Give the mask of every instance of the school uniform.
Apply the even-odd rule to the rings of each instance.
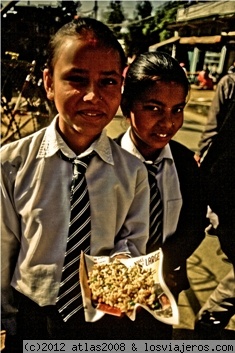
[[[174,272],[177,283],[177,287],[171,290],[177,300],[179,293],[183,290],[189,288],[189,283],[187,278],[186,261],[190,255],[194,252],[204,238],[205,234],[204,231],[206,223],[206,204],[202,196],[199,169],[194,159],[194,153],[181,144],[175,141],[170,141],[161,152],[156,163],[160,161],[163,165],[159,173],[164,174],[164,169],[169,169],[166,176],[158,176],[156,177],[159,182],[158,186],[163,200],[163,237],[161,246],[164,254],[164,272],[169,273]],[[136,321],[132,323],[132,330],[128,327],[136,339],[171,339],[172,333],[172,326],[161,323],[148,313],[142,310],[137,315]],[[144,162],[144,159],[134,145],[130,138],[130,128],[124,133],[114,140],[125,149],[138,157]],[[155,248],[147,248],[147,253],[156,250]],[[167,200],[163,199],[167,196]]]
[[[186,259],[193,253],[204,238],[204,232],[206,221],[205,217],[206,213],[206,204],[203,197],[201,189],[200,171],[193,157],[194,153],[181,144],[175,141],[170,141],[164,149],[168,149],[171,153],[170,158],[167,156],[168,161],[163,160],[164,165],[160,172],[162,174],[167,163],[175,166],[176,174],[176,179],[172,179],[172,175],[158,186],[163,200],[163,214],[165,214],[163,224],[163,239],[162,248],[165,256],[165,268],[171,271],[180,267],[181,271],[177,271],[180,281],[176,291],[177,295],[181,290],[188,288],[188,284],[186,272]],[[133,143],[125,146],[123,142],[127,137],[130,141],[129,130],[124,134],[114,140],[125,149],[131,153],[134,151]],[[168,199],[165,202],[164,197],[166,193],[165,188],[171,189],[171,193],[167,195]],[[147,249],[147,252],[157,250],[156,249]],[[162,151],[158,158],[161,159],[163,154]],[[178,193],[173,190],[179,188]],[[144,159],[139,153],[139,158]],[[174,218],[172,220],[171,212]],[[174,173],[173,169],[170,174]],[[172,225],[169,223],[175,223]]]
[[[106,339],[110,339],[111,332],[105,328],[106,318],[93,325],[85,322],[83,309],[65,324],[59,315],[56,306],[57,295],[59,290],[70,221],[70,202],[72,174],[72,164],[61,158],[61,151],[67,158],[76,158],[75,154],[60,136],[56,128],[57,116],[49,126],[25,138],[1,147],[2,201],[1,213],[2,225],[2,324],[10,338],[17,334],[17,325],[23,339],[46,339],[48,334],[55,339]],[[124,253],[130,256],[145,255],[148,227],[147,219],[149,212],[149,208],[147,172],[140,161],[122,149],[103,132],[100,137],[83,153],[96,152],[87,169],[86,177],[90,200],[91,220],[90,255],[97,256]],[[54,336],[55,330],[59,335]],[[93,329],[91,335],[89,327]],[[112,321],[115,326],[115,317]]]

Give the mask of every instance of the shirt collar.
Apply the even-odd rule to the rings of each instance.
[[[138,158],[143,162],[147,162],[140,152],[138,150],[131,139],[130,134],[131,127],[130,126],[124,135],[121,141],[121,147],[122,147],[132,154],[136,156]],[[157,164],[159,163],[164,159],[168,159],[173,160],[173,158],[169,144],[167,144],[161,151],[159,155],[155,161],[153,162]]]
[[[57,123],[58,119],[58,114],[52,122],[46,129],[44,137],[38,151],[37,158],[47,158],[52,156],[61,150],[64,155],[69,158],[75,158],[76,155],[69,147],[58,132],[56,128]],[[77,157],[83,157],[89,154],[94,150],[104,161],[110,164],[114,164],[109,138],[107,136],[105,130],[104,130],[96,141],[94,141],[90,147],[85,151]]]

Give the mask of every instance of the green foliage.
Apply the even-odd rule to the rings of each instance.
[[[165,40],[171,37],[170,32],[168,30],[164,29],[159,33],[159,40],[160,42]]]
[[[107,20],[107,23],[112,24],[117,24],[122,23],[122,22],[125,18],[123,12],[122,5],[122,1],[110,1],[109,7],[110,9],[111,10]]]
[[[152,5],[150,1],[141,1],[139,2],[138,0],[136,7],[137,13],[142,19],[147,17],[151,15],[152,9]]]
[[[108,7],[110,10],[110,12],[107,19],[107,24],[120,24],[124,21],[125,17],[123,13],[122,5],[122,1],[110,1],[110,3]],[[121,29],[121,27],[117,26],[116,25],[113,29],[116,34],[118,35]]]
[[[135,54],[138,54],[142,52],[147,51],[149,46],[169,38],[174,34],[166,28],[170,23],[175,22],[178,8],[182,6],[183,1],[167,1],[156,9],[155,15],[142,21],[135,21],[128,26],[129,32],[128,34],[124,36],[125,43],[127,55],[131,57]],[[136,8],[139,14],[143,19],[141,12],[146,4],[143,3],[151,3],[148,1],[142,1],[137,4]]]

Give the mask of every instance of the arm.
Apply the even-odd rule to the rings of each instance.
[[[171,145],[172,152],[176,167],[179,179],[183,203],[177,227],[176,232],[169,237],[163,245],[164,261],[165,273],[174,273],[177,277],[179,292],[182,286],[183,287],[187,280],[186,267],[186,260],[196,249],[204,238],[205,234],[204,230],[207,224],[206,217],[207,205],[202,191],[200,169],[195,161],[193,157],[193,152],[189,151],[183,146],[172,140]],[[181,267],[181,271],[173,271],[179,267]]]
[[[233,230],[235,225],[235,190],[234,185],[235,169],[234,165],[235,161],[235,150],[234,146],[226,146],[228,150],[224,153],[219,153],[217,161],[212,165],[209,181],[205,186],[208,197],[208,202],[212,210],[218,217],[219,224],[217,230],[217,235],[219,239],[221,247],[223,251],[235,267],[235,238],[232,234],[231,230]],[[230,136],[234,136],[232,132]],[[234,143],[233,139],[231,143]]]
[[[2,167],[1,196],[1,225],[2,223],[1,236],[1,293],[2,297],[1,301],[2,309],[2,324],[8,335],[12,335],[16,334],[16,319],[15,321],[17,310],[14,301],[12,288],[10,284],[19,252],[20,242],[19,236],[20,232],[20,222],[15,210],[10,193],[11,188],[9,175],[4,172],[4,168]]]

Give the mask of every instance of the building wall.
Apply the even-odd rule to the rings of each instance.
[[[178,10],[176,22],[171,28],[174,28],[175,32],[180,38],[179,42],[176,49],[176,56],[181,61],[185,61],[187,69],[191,74],[191,79],[195,78],[198,71],[202,70],[206,64],[211,72],[211,75],[215,83],[226,73],[228,68],[235,57],[235,1],[212,1],[210,2],[202,2],[185,8],[183,7]]]

